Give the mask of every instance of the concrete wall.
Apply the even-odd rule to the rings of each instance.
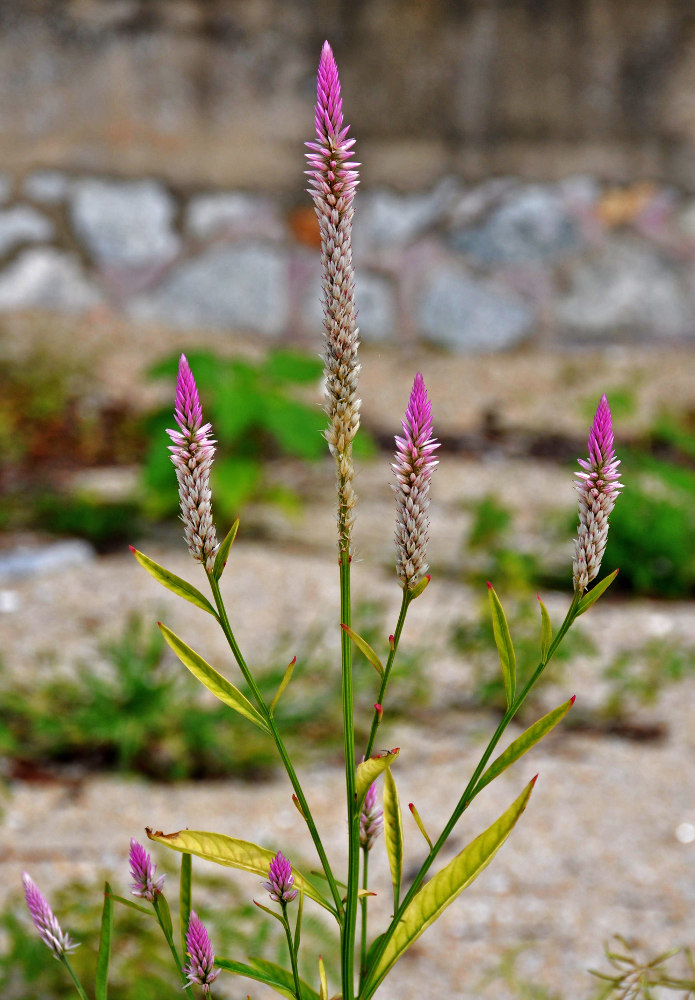
[[[695,190],[695,4],[685,0],[283,0],[0,0],[0,168],[18,175],[40,166],[129,176],[156,174],[173,184],[301,191],[301,145],[312,127],[313,80],[321,42],[328,36],[339,60],[348,119],[358,140],[366,185],[386,182],[411,191],[451,172],[472,180],[504,172],[549,179],[585,172],[614,181],[650,177]]]

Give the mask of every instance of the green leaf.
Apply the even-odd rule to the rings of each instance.
[[[154,911],[139,904],[138,904],[131,900],[115,894],[111,893],[110,897],[113,901],[121,903],[123,905],[136,910],[149,916],[154,916]]]
[[[552,627],[548,612],[544,604],[538,595],[538,599],[541,611],[541,661],[545,664],[548,654],[553,638]]]
[[[402,876],[404,836],[401,809],[396,784],[389,768],[387,768],[384,777],[383,804],[385,843],[394,892],[394,908],[398,909]]]
[[[309,355],[296,351],[282,348],[273,350],[268,354],[261,369],[272,377],[284,382],[298,383],[317,383],[321,376],[323,365],[321,360],[313,355]]]
[[[257,908],[267,913],[275,919],[280,922],[284,929],[285,926],[285,922],[282,915],[256,900],[252,900]]]
[[[405,910],[375,967],[368,974],[367,990],[362,994],[369,997],[398,959],[480,873],[490,862],[509,835],[526,806],[535,782],[535,777],[500,818],[476,838],[419,890]]]
[[[361,809],[365,795],[373,782],[390,766],[400,753],[400,748],[395,748],[380,754],[376,755],[362,762],[357,766],[355,782],[355,798],[357,809]]]
[[[131,546],[131,551],[136,559],[151,576],[169,590],[217,618],[217,614],[211,604],[199,590],[184,580],[158,564],[142,553]]]
[[[182,662],[198,680],[220,700],[252,722],[265,733],[269,734],[270,730],[258,712],[242,693],[169,629],[160,622],[159,627],[166,641]]]
[[[154,894],[154,901],[153,905],[163,931],[168,941],[173,943],[173,925],[169,905],[165,896],[158,892]]]
[[[239,520],[238,516],[234,523],[223,541],[219,546],[216,556],[213,571],[213,576],[216,580],[220,579],[226,565],[231,547],[235,539],[239,525]]]
[[[431,850],[433,846],[432,841],[427,832],[423,822],[417,809],[413,803],[409,803],[409,809],[419,829]]]
[[[411,601],[417,598],[422,594],[429,584],[431,580],[430,574],[426,575],[411,589],[409,595]]]
[[[296,657],[295,655],[288,665],[284,674],[281,682],[268,710],[272,716],[275,707],[281,696],[291,679],[296,661]]]
[[[533,724],[516,739],[492,762],[483,774],[471,798],[478,794],[482,789],[516,761],[535,745],[565,717],[574,703],[575,696],[547,714]]]
[[[283,996],[291,1000],[295,999],[294,980],[291,971],[286,970],[274,963],[259,959],[249,959],[253,964],[249,965],[233,960],[216,957],[215,964],[222,970],[266,984]],[[318,992],[300,979],[301,1000],[320,1000]]]
[[[96,968],[95,985],[95,1000],[107,1000],[109,960],[110,960],[113,925],[113,899],[110,884],[106,882],[104,888],[104,903],[102,913],[99,946]]]
[[[516,659],[507,621],[499,599],[492,585],[488,582],[488,591],[492,616],[494,636],[498,651],[503,675],[508,707],[513,703],[516,689]]]
[[[349,626],[341,623],[341,627],[348,635],[357,647],[375,668],[380,676],[383,677],[384,669],[379,657],[366,640],[357,633]]]
[[[192,863],[191,855],[183,852],[181,860],[181,871],[179,893],[179,915],[180,931],[182,947],[182,953],[185,957],[187,949],[186,944],[186,939],[191,909]]]
[[[319,996],[321,1000],[328,1000],[328,992],[327,979],[324,962],[321,956],[319,956],[319,966],[320,988]]]
[[[607,589],[615,579],[618,573],[617,569],[590,590],[581,600],[577,608],[576,618],[578,617],[590,608]]]
[[[153,832],[147,827],[147,834],[149,838],[173,850],[188,853],[220,865],[240,869],[267,879],[270,864],[276,853],[253,843],[212,832],[184,830],[169,834],[165,834],[160,831]],[[293,868],[295,878],[294,888],[304,892],[306,896],[334,914],[336,910],[321,894],[308,878]]]

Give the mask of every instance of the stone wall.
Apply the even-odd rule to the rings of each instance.
[[[21,173],[40,167],[128,176],[159,175],[171,183],[293,192],[301,190],[300,146],[310,130],[314,75],[321,43],[328,36],[339,59],[349,119],[357,136],[367,186],[387,182],[402,190],[416,190],[452,173],[473,180],[508,173],[549,180],[584,171],[607,180],[630,181],[647,176],[695,191],[695,7],[690,0],[0,0],[0,167]]]
[[[354,248],[360,328],[365,341],[397,341],[399,345],[429,343],[458,352],[502,349],[525,343],[553,346],[652,340],[675,343],[695,341],[695,200],[673,188],[646,182],[620,187],[605,186],[587,177],[576,176],[548,184],[508,178],[468,185],[448,177],[432,187],[402,195],[386,188],[359,189],[356,204]],[[247,332],[270,341],[313,344],[320,327],[318,229],[308,194],[302,207],[279,194],[224,189],[196,191],[149,178],[128,180],[43,170],[20,177],[0,175],[0,312],[38,308],[80,315],[94,310],[174,329]]]

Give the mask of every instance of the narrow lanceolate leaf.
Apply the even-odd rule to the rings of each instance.
[[[324,962],[321,956],[319,956],[319,969],[320,985],[319,996],[320,1000],[328,1000],[328,992],[327,979]]]
[[[269,710],[272,716],[276,705],[291,679],[296,661],[296,655],[290,662],[287,667],[282,680],[274,697],[271,703]]]
[[[222,958],[215,956],[215,965],[223,970],[267,985],[279,994],[292,1000],[296,997],[292,972],[272,963],[258,959],[249,959],[253,964],[249,965],[233,960]],[[315,990],[303,981],[300,980],[301,1000],[320,1000],[319,995]]]
[[[347,633],[357,647],[375,668],[380,676],[383,677],[384,669],[382,664],[378,656],[367,641],[346,624],[341,624],[341,628]]]
[[[372,784],[393,762],[399,756],[400,748],[395,748],[372,757],[360,763],[357,767],[355,781],[355,797],[357,809],[361,809],[366,793]]]
[[[494,636],[499,655],[505,687],[508,708],[512,703],[515,697],[516,685],[516,659],[507,620],[498,597],[492,585],[488,582],[488,590],[492,616]]]
[[[384,777],[383,803],[384,825],[384,836],[394,893],[394,906],[397,910],[399,903],[403,861],[403,846],[404,842],[402,816],[396,784],[389,768],[387,768]]]
[[[409,809],[420,831],[431,849],[432,849],[433,845],[432,841],[426,830],[423,822],[417,809],[413,803],[409,803]]]
[[[479,874],[490,862],[509,835],[526,806],[535,782],[535,777],[504,814],[422,887],[405,910],[375,968],[368,973],[368,984],[364,996],[371,996],[386,974],[407,949],[440,915]]]
[[[212,572],[213,577],[218,581],[221,577],[226,565],[231,547],[235,539],[239,525],[239,518],[237,518],[224,540],[218,547]]]
[[[152,577],[169,590],[217,618],[215,610],[212,605],[199,590],[189,583],[158,564],[131,546],[131,551],[136,559],[148,572]]]
[[[192,859],[191,855],[183,852],[181,860],[181,871],[179,893],[179,917],[182,948],[181,954],[185,957],[187,950],[187,934],[192,902],[191,896],[192,878]]]
[[[553,635],[551,622],[546,607],[538,596],[541,613],[541,661],[545,663],[551,646]]]
[[[270,864],[277,852],[263,848],[253,843],[211,832],[184,830],[169,834],[165,834],[160,831],[153,832],[147,827],[147,834],[149,838],[179,852],[186,852],[217,864],[240,869],[267,879]],[[334,908],[310,881],[293,867],[294,881],[294,888],[304,892],[306,896],[331,912],[336,913]]]
[[[516,739],[492,762],[484,773],[475,789],[471,798],[478,794],[482,789],[516,761],[541,740],[567,715],[575,700],[574,695],[573,697],[538,720]]]
[[[577,617],[589,609],[608,588],[615,579],[618,573],[618,568],[596,585],[587,593],[584,596],[579,603],[577,610]]]
[[[110,958],[113,926],[113,899],[110,885],[106,881],[104,889],[104,903],[102,913],[99,946],[96,969],[95,984],[95,1000],[107,1000],[108,982],[108,974]]]
[[[165,625],[159,623],[160,629],[166,641],[182,662],[197,679],[221,701],[255,724],[264,732],[269,735],[270,731],[259,713],[243,694]]]
[[[148,916],[154,916],[153,910],[136,903],[131,900],[115,894],[110,893],[110,897],[113,901],[138,911]]]

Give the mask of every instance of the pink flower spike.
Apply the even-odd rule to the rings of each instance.
[[[368,851],[372,848],[376,840],[383,829],[383,811],[377,806],[377,787],[375,781],[370,786],[366,794],[360,818],[360,845]]]
[[[210,991],[210,986],[219,975],[221,970],[214,967],[214,954],[207,930],[195,912],[191,909],[186,938],[186,947],[190,960],[183,968],[183,972],[188,978],[188,985],[201,985],[203,995],[208,995]]]
[[[402,421],[403,437],[396,436],[396,461],[392,465],[398,483],[394,486],[397,496],[396,541],[396,564],[398,577],[402,584],[410,589],[415,587],[420,577],[427,573],[426,552],[429,527],[429,487],[432,473],[438,462],[433,456],[439,444],[433,436],[431,408],[422,375],[418,373],[415,378],[404,420]]]
[[[581,471],[577,472],[574,485],[579,495],[579,523],[573,565],[573,580],[575,592],[582,593],[599,572],[606,545],[610,515],[623,485],[619,480],[618,466],[620,462],[615,456],[611,414],[606,395],[602,394],[588,438],[589,460],[578,459]]]
[[[27,906],[35,927],[42,940],[51,951],[56,959],[61,959],[65,954],[78,947],[62,930],[47,901],[29,875],[24,871],[22,878]]]
[[[196,384],[186,358],[182,353],[179,364],[174,415],[179,430],[166,430],[173,443],[169,448],[177,477],[184,534],[189,550],[194,559],[204,564],[208,572],[212,571],[218,546],[211,510],[210,470],[215,452],[214,441],[210,436],[211,424],[202,424],[202,410]]]
[[[150,855],[141,844],[131,837],[130,845],[129,860],[131,875],[133,882],[131,886],[131,892],[134,896],[147,899],[149,902],[153,902],[156,894],[162,892],[165,879],[165,874],[155,880],[154,876],[157,866],[152,864]]]
[[[306,172],[310,182],[310,193],[314,199],[326,200],[331,207],[336,207],[340,214],[350,205],[359,182],[357,168],[361,164],[350,161],[351,150],[356,140],[346,138],[350,126],[343,126],[342,97],[337,65],[330,44],[325,40],[321,53],[317,77],[317,97],[314,120],[316,140],[305,144],[311,152],[306,154],[309,168]]]
[[[271,862],[268,880],[263,883],[263,887],[269,892],[271,900],[285,904],[291,902],[298,894],[298,890],[293,889],[294,877],[290,863],[279,850]]]

